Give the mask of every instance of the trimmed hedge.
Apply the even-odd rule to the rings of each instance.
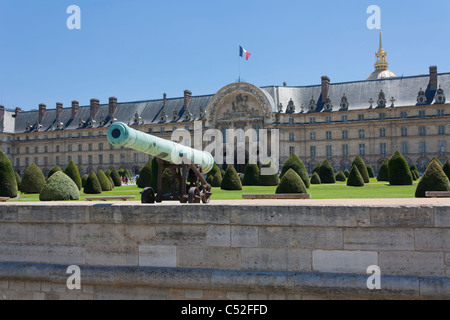
[[[81,178],[79,171],[77,167],[73,161],[70,161],[67,167],[65,168],[64,173],[68,176],[74,181],[80,191],[82,189],[82,185]]]
[[[77,186],[72,179],[65,174],[61,171],[55,171],[50,177],[42,188],[39,197],[40,201],[62,201],[79,200],[79,191]]]
[[[369,178],[373,178],[375,177],[373,167],[369,164],[367,165],[367,169],[369,177]]]
[[[112,189],[111,184],[108,178],[102,170],[99,170],[97,173],[97,178],[100,184],[102,191],[111,191]]]
[[[84,190],[84,188],[86,184],[86,182],[89,176],[90,175],[87,174],[83,175],[82,180],[82,187]]]
[[[112,170],[110,175],[113,181],[114,185],[114,186],[118,187],[122,186],[122,183],[121,178],[117,170],[113,169]]]
[[[153,188],[153,189],[155,193],[157,192],[158,176],[159,173],[158,168],[158,162],[156,157],[153,157],[151,164],[151,170],[153,174],[152,173],[151,180],[151,186],[149,187]]]
[[[46,181],[45,177],[39,167],[38,168],[33,162],[26,170],[23,176],[22,181],[20,185],[20,191],[29,194],[39,194]]]
[[[13,167],[8,157],[4,153],[0,151],[0,196],[10,198],[16,198],[18,194],[18,181],[21,179],[17,180],[18,174],[14,172]]]
[[[341,171],[339,171],[336,176],[336,181],[338,181],[345,182],[347,179],[346,175]]]
[[[299,194],[297,193],[306,194],[307,192],[306,187],[304,183],[302,178],[292,169],[289,169],[284,175],[280,182],[280,183],[276,190],[276,194],[293,194],[291,193]]]
[[[22,180],[19,174],[17,173],[19,172],[14,172],[17,184],[17,186],[19,186]]]
[[[449,179],[450,179],[450,161],[448,160],[447,160],[444,165],[443,168],[444,173],[446,174]]]
[[[321,163],[317,163],[313,169],[312,173],[317,172],[315,173],[319,174]]]
[[[281,171],[280,178],[281,179],[282,179],[285,173],[290,169],[292,169],[300,176],[304,183],[307,188],[309,188],[310,184],[308,172],[304,164],[300,158],[297,155],[293,154],[288,157],[283,166]]]
[[[259,185],[262,186],[278,186],[280,181],[279,178],[278,171],[275,165],[272,161],[268,161],[270,162],[261,165],[260,175],[258,181]],[[271,175],[262,175],[264,174],[266,170],[270,170],[270,173],[275,172]]]
[[[206,181],[213,187],[219,187],[220,189],[222,182],[223,178],[221,173],[219,169],[218,171],[216,171],[214,175],[211,175],[207,176]]]
[[[388,164],[388,168],[389,182],[392,185],[413,185],[413,178],[409,167],[405,159],[402,154],[397,150],[391,157]]]
[[[96,174],[92,171],[91,171],[87,178],[86,183],[84,189],[84,193],[87,194],[101,194],[102,192],[102,188]]]
[[[377,178],[377,181],[389,181],[388,165],[388,161],[386,160],[385,159],[380,167]]]
[[[242,184],[240,178],[237,173],[233,165],[229,165],[227,169],[224,176],[222,181],[221,188],[223,190],[242,190]]]
[[[352,163],[352,166],[355,165],[357,166],[359,172],[363,179],[364,183],[369,183],[370,181],[369,175],[368,172],[367,167],[363,159],[358,155],[358,157],[357,155]]]
[[[348,178],[347,181],[347,186],[358,187],[362,187],[365,185],[364,180],[362,176],[359,171],[358,167],[355,165],[353,165]]]
[[[348,178],[350,173],[349,170],[346,169],[344,172],[346,178]]]
[[[336,183],[336,180],[334,170],[330,163],[326,160],[324,160],[321,165],[319,171],[319,176],[320,178],[322,183],[327,183],[331,184]]]
[[[252,164],[248,163],[246,167],[244,172],[243,185],[248,186],[257,186],[260,173],[260,172],[259,168],[257,164]]]
[[[149,187],[151,187],[152,172],[151,169],[151,161],[148,161],[141,170],[140,170],[138,179],[137,180],[137,185],[138,187],[143,189]]]
[[[443,170],[440,164],[436,161],[431,161],[428,166],[424,174],[423,175],[421,180],[416,188],[415,197],[419,198],[424,197],[427,191],[450,191],[450,183],[449,179]]]
[[[314,172],[310,180],[310,183],[316,185],[317,185],[321,184],[321,180],[318,174],[316,173],[318,172]]]
[[[57,165],[54,165],[50,170],[48,173],[47,177],[47,181],[54,173],[61,171],[62,173],[62,169]]]

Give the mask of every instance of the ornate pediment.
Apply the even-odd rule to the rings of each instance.
[[[238,94],[234,100],[224,112],[222,116],[221,116],[219,120],[244,120],[254,118],[261,118],[259,109],[251,106],[251,103],[249,103],[249,96],[241,94]]]

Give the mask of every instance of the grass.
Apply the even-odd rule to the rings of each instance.
[[[334,184],[330,184],[312,185],[308,190],[313,199],[346,199],[369,198],[414,198],[418,180],[411,186],[391,186],[386,182],[379,182],[375,179],[371,179],[370,183],[363,187],[347,187],[345,182],[338,182]],[[233,200],[242,199],[242,194],[274,194],[276,187],[246,186],[240,191],[225,191],[218,188],[213,188],[213,193],[212,200]],[[140,192],[143,191],[136,186],[124,186],[115,188],[111,192],[104,192],[100,195],[87,195],[80,191],[80,201],[84,201],[86,197],[93,196],[135,196],[136,201],[140,201]],[[33,195],[21,194],[20,199],[12,200],[12,202],[39,202],[39,195]]]

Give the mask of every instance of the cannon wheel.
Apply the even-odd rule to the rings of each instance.
[[[188,194],[188,203],[200,203],[201,199],[200,191],[199,188],[195,187],[191,187]]]
[[[146,204],[154,204],[155,202],[155,194],[153,189],[151,188],[145,188],[142,193],[141,198],[141,203]]]
[[[204,190],[203,190],[201,198],[203,203],[206,204],[210,203],[211,193],[211,186],[209,185],[208,184]]]

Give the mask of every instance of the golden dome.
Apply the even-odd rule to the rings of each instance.
[[[388,63],[386,60],[387,52],[383,49],[382,42],[381,31],[380,33],[380,39],[379,50],[375,54],[377,60],[375,64],[375,71],[368,76],[367,80],[383,79],[388,78],[393,78],[397,77],[394,73],[389,70],[388,69]]]

